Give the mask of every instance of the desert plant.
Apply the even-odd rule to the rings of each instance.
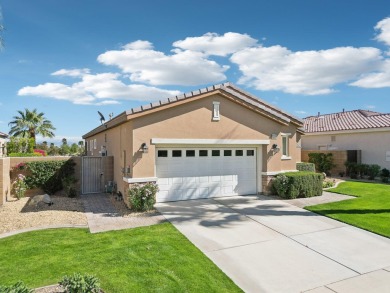
[[[0,285],[0,293],[32,293],[34,290],[26,286],[22,281],[19,281],[15,283],[15,284],[7,286]]]
[[[309,162],[315,164],[315,168],[317,172],[323,172],[327,174],[328,175],[330,174],[330,170],[335,166],[333,163],[333,154],[331,153],[310,153],[308,154],[309,158]]]
[[[384,167],[381,171],[381,172],[380,176],[383,177],[390,177],[390,170],[389,170],[385,168]]]
[[[75,187],[75,183],[78,181],[72,176],[67,176],[62,179],[62,183],[63,189],[65,193],[68,197],[73,198],[77,196],[77,192]]]
[[[100,283],[98,278],[92,275],[87,274],[73,273],[75,274],[69,276],[67,275],[63,277],[59,284],[64,288],[66,293],[95,293],[100,292]]]
[[[157,184],[153,183],[147,183],[143,185],[137,184],[132,185],[129,189],[128,193],[128,197],[130,208],[136,211],[145,211],[152,210],[156,200],[156,193],[158,192],[158,188]]]

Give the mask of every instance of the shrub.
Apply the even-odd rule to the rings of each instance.
[[[30,162],[26,163],[27,168],[29,173],[26,177],[26,184],[29,189],[36,187],[41,188],[45,192],[49,194],[53,194],[58,191],[63,189],[62,180],[67,177],[74,175],[74,167],[75,163],[71,159],[66,161],[42,161]]]
[[[315,172],[315,164],[313,163],[298,162],[300,163],[296,163],[296,167],[298,171],[304,171]]]
[[[19,137],[11,137],[9,142],[7,144],[7,151],[8,155],[12,153],[33,153],[34,144],[35,142],[33,138]]]
[[[335,166],[333,163],[333,154],[331,153],[310,153],[308,154],[309,158],[309,162],[315,164],[315,167],[316,171],[325,173],[328,175],[330,174],[330,170]]]
[[[23,174],[18,174],[13,184],[13,189],[12,187],[13,192],[17,198],[18,199],[20,199],[24,197],[27,189],[27,185],[25,181],[25,177],[26,178]]]
[[[41,154],[41,156],[46,156],[47,154],[45,150],[38,149],[34,149],[34,153],[39,154]]]
[[[274,187],[278,195],[284,198],[311,197],[322,195],[322,184],[323,178],[322,174],[311,172],[288,172],[276,176],[276,177],[273,181]]]
[[[384,167],[381,171],[381,172],[380,176],[383,177],[387,178],[390,177],[390,170],[389,170],[385,168]]]
[[[147,183],[143,185],[137,184],[132,185],[129,189],[128,193],[128,197],[130,208],[136,211],[145,211],[152,210],[156,200],[156,193],[158,192],[158,188],[157,184],[153,183]]]
[[[371,164],[373,165],[368,165],[367,168],[367,173],[369,177],[370,180],[374,180],[376,176],[377,177],[380,174],[381,168],[380,166],[376,164]]]
[[[330,181],[323,181],[322,183],[322,187],[325,188],[329,188],[334,186],[334,183]]]
[[[68,176],[62,179],[63,190],[68,197],[73,198],[77,196],[77,192],[75,187],[74,184],[78,181],[72,176]]]
[[[11,157],[38,157],[42,156],[42,154],[38,153],[9,153],[8,156]]]
[[[60,282],[59,283],[65,290],[66,293],[93,293],[100,292],[100,286],[99,279],[96,277],[92,275],[86,274],[75,273],[72,275],[68,276],[64,276]]]
[[[31,293],[35,290],[33,290],[29,288],[21,281],[9,286],[4,286],[0,285],[0,292],[3,293]]]

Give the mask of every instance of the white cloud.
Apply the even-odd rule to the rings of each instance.
[[[148,101],[154,100],[176,95],[180,93],[179,91],[171,91],[143,85],[126,84],[119,80],[120,75],[114,73],[90,74],[85,74],[77,77],[81,78],[81,81],[68,85],[60,83],[47,83],[36,86],[30,86],[24,87],[18,91],[18,95],[23,96],[39,96],[48,98],[52,98],[60,100],[67,100],[75,104],[92,104],[99,105],[118,104],[118,100],[125,100]],[[78,71],[81,75],[83,70],[62,70],[57,71],[55,75],[60,75],[76,74]],[[90,72],[85,70],[85,72]]]
[[[314,51],[301,51],[293,52],[284,47],[280,46],[264,47],[259,46],[252,48],[248,48],[233,54],[230,60],[238,65],[243,75],[239,80],[239,83],[248,85],[260,90],[279,90],[287,93],[312,95],[327,94],[334,91],[333,87],[338,84],[347,82],[358,78],[360,75],[371,71],[377,69],[383,59],[380,50],[375,48],[364,48],[340,47],[326,50]]]
[[[197,51],[202,52],[207,55],[227,56],[228,55],[234,53],[243,49],[249,47],[256,45],[257,40],[250,37],[250,35],[231,32],[228,32],[221,36],[215,33],[210,33],[210,32],[198,37],[188,37],[183,40],[180,40],[173,43],[173,46],[186,50]]]
[[[87,68],[82,68],[84,69],[73,69],[69,70],[67,69],[62,69],[52,73],[51,75],[56,76],[65,76],[76,77],[80,77],[86,74],[89,74],[90,72],[91,71]]]
[[[302,110],[296,110],[295,113],[300,115],[304,115],[308,113],[307,112]]]
[[[375,30],[379,31],[375,39],[386,44],[390,46],[390,17],[389,17],[387,18],[386,18],[377,23],[376,27],[375,25]]]
[[[376,108],[376,106],[372,105],[367,105],[366,108],[371,110]]]
[[[390,59],[386,60],[385,60],[380,68],[378,68],[378,72],[369,73],[364,75],[363,76],[363,77],[356,81],[350,84],[350,85],[359,87],[368,88],[377,88],[390,87]]]
[[[183,51],[179,49],[173,50],[173,55],[166,55],[165,53],[158,51],[152,49],[152,44],[146,41],[137,41],[123,46],[121,50],[116,50],[108,51],[98,56],[97,60],[101,63],[107,65],[117,66],[125,73],[130,73],[130,81],[145,83],[153,85],[179,85],[186,86],[220,82],[226,79],[224,72],[230,67],[220,65],[215,61],[207,59],[202,53],[188,50]]]

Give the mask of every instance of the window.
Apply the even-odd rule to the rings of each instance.
[[[104,141],[107,142],[107,134],[104,134]]]
[[[235,153],[236,156],[243,156],[243,150],[236,150]]]
[[[168,151],[166,150],[158,150],[158,157],[168,157]]]
[[[195,150],[186,150],[186,157],[195,157]]]
[[[182,151],[180,150],[173,150],[172,153],[172,157],[181,157],[182,155]]]
[[[220,156],[220,150],[212,150],[212,155],[213,157]]]
[[[232,156],[232,151],[230,150],[224,150],[224,156]]]
[[[290,156],[289,155],[289,145],[288,136],[283,136],[282,139],[282,155],[286,157]]]
[[[95,138],[94,141],[94,149],[97,149],[97,142]]]
[[[93,140],[90,140],[90,150],[92,153],[93,149]]]
[[[254,150],[247,150],[247,156],[254,156]]]
[[[335,142],[336,140],[336,136],[331,136],[331,142]]]
[[[220,102],[213,102],[213,116],[212,120],[215,121],[219,121],[220,119]]]
[[[199,150],[199,157],[207,157],[208,155],[208,150]]]

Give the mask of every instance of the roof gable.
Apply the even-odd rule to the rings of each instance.
[[[390,127],[390,113],[382,113],[365,110],[354,110],[352,111],[346,111],[335,113],[322,115],[312,116],[308,117],[304,119],[304,129],[306,133],[314,133],[334,131],[358,130],[379,128]]]
[[[192,101],[196,99],[206,97],[218,93],[226,97],[240,102],[246,106],[282,124],[288,125],[287,124],[292,123],[299,127],[303,127],[303,121],[296,117],[278,108],[273,106],[230,83],[224,83],[193,91],[165,99],[139,107],[128,110],[115,117],[111,120],[96,128],[83,136],[85,138],[132,119],[158,111],[184,103]]]
[[[0,138],[7,138],[8,136],[8,135],[2,132],[0,132]]]

